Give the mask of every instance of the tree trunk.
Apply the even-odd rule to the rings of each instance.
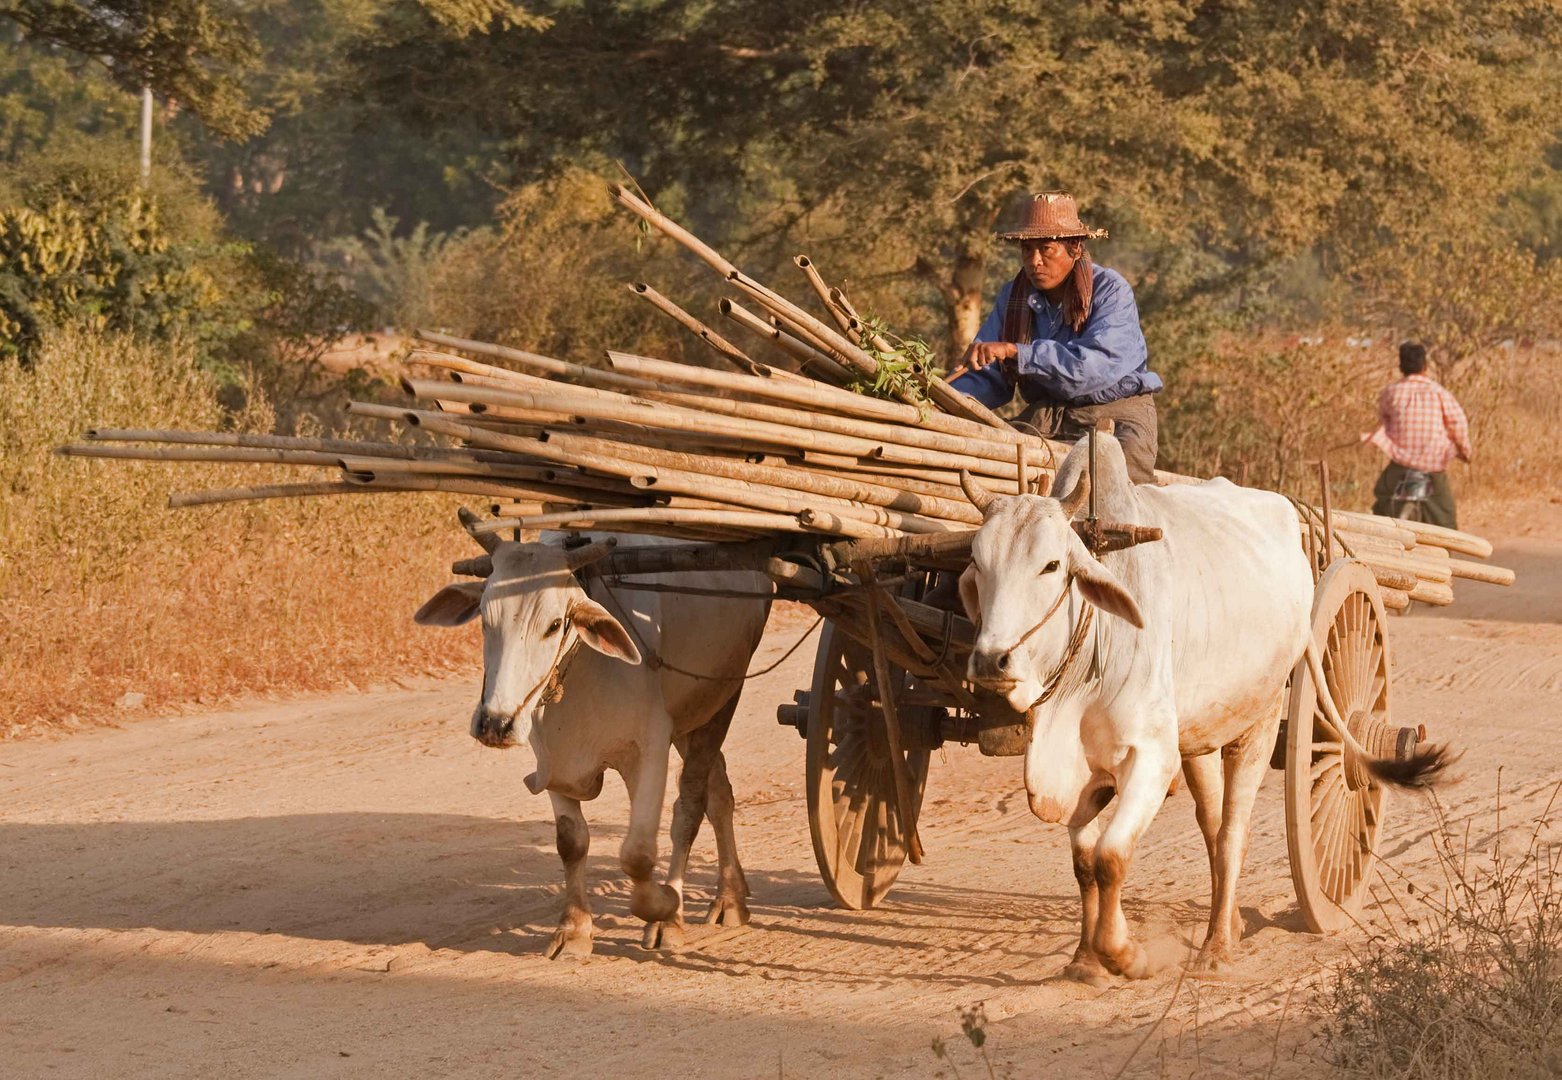
[[[990,298],[982,291],[988,254],[975,248],[963,246],[958,249],[951,264],[936,264],[924,258],[918,260],[917,271],[936,286],[945,303],[946,328],[949,336],[947,353],[951,364],[958,360],[975,336],[987,311]]]

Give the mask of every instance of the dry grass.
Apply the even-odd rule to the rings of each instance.
[[[1472,851],[1469,832],[1457,836],[1439,807],[1435,843],[1445,886],[1429,894],[1405,884],[1391,885],[1400,919],[1387,936],[1377,936],[1333,974],[1325,1026],[1330,1062],[1345,1075],[1384,1080],[1444,1080],[1493,1077],[1530,1080],[1562,1075],[1562,860],[1549,834],[1556,795],[1532,827],[1523,851],[1503,851],[1500,798],[1494,837],[1486,851]]]
[[[0,366],[0,602],[8,615],[0,625],[0,736],[115,714],[115,702],[128,693],[143,694],[147,708],[211,702],[243,692],[311,689],[411,675],[471,663],[477,652],[468,634],[419,630],[409,618],[416,605],[447,580],[449,559],[470,554],[470,543],[451,527],[456,502],[450,497],[403,495],[302,500],[175,511],[163,509],[170,490],[265,482],[253,468],[59,459],[49,451],[90,425],[268,429],[271,418],[262,404],[237,418],[223,415],[210,380],[194,368],[188,350],[141,346],[122,339],[65,333],[50,341],[32,370]]]
[[[1161,407],[1161,467],[1201,475],[1221,474],[1303,497],[1317,498],[1316,459],[1328,458],[1335,497],[1348,509],[1370,508],[1372,486],[1384,463],[1380,453],[1353,445],[1358,435],[1375,427],[1377,392],[1398,376],[1396,344],[1390,343],[1363,348],[1346,345],[1342,333],[1329,333],[1323,345],[1295,345],[1276,339],[1232,339],[1210,354],[1177,370]],[[1450,374],[1436,373],[1460,399],[1470,417],[1476,457],[1474,466],[1452,465],[1451,475],[1460,501],[1502,501],[1551,491],[1562,468],[1562,444],[1551,434],[1562,427],[1562,354],[1555,347],[1529,346],[1494,350]]]

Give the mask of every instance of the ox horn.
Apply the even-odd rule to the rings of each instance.
[[[493,560],[491,554],[478,557],[456,561],[452,564],[451,571],[453,575],[486,578],[493,574]]]
[[[463,527],[490,556],[495,552],[501,541],[497,535],[477,532],[474,528],[481,520],[479,516],[465,507],[459,507],[457,513]]]
[[[1071,520],[1085,505],[1089,495],[1090,483],[1088,472],[1081,470],[1073,488],[1070,492],[1059,500],[1061,508],[1066,518]]]
[[[569,570],[573,572],[602,559],[613,553],[618,539],[609,537],[566,552],[566,564]]]
[[[996,497],[994,493],[987,489],[966,470],[962,469],[960,473],[961,486],[969,501],[985,516]]]

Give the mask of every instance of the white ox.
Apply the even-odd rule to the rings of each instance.
[[[770,600],[667,594],[624,587],[608,592],[597,578],[589,596],[573,571],[611,552],[610,541],[568,551],[558,544],[503,542],[481,537],[492,565],[485,581],[445,586],[414,617],[422,625],[456,626],[482,614],[484,665],[483,692],[472,717],[471,734],[486,746],[507,747],[529,740],[538,766],[525,782],[534,794],[547,789],[555,815],[557,847],[566,875],[564,909],[546,954],[590,954],[594,927],[583,873],[590,835],[580,804],[599,795],[607,768],[619,773],[630,795],[630,823],[620,850],[621,865],[633,881],[632,912],[646,921],[645,947],[678,948],[683,942],[682,892],[690,848],[704,816],[710,817],[719,850],[719,887],[707,920],[729,926],[747,923],[747,888],[734,841],[733,797],[721,748],[737,704],[748,662],[762,635]],[[672,847],[666,885],[652,882],[669,760],[674,745],[684,759],[672,824]],[[757,594],[771,591],[768,577],[747,571],[647,576],[635,580]],[[660,545],[665,540],[627,539],[625,547]],[[643,663],[642,647],[668,666]]]
[[[1222,479],[1164,488],[1130,483],[1117,440],[1103,435],[1098,445],[1097,508],[1103,520],[1160,527],[1162,540],[1094,558],[1069,524],[1089,495],[1085,443],[1077,445],[1058,470],[1053,497],[993,495],[964,475],[966,493],[984,514],[970,566],[960,580],[962,603],[979,628],[968,671],[970,679],[998,692],[1033,722],[1024,765],[1029,804],[1040,820],[1067,824],[1083,910],[1081,940],[1066,975],[1098,983],[1108,971],[1134,978],[1152,973],[1146,953],[1128,931],[1120,893],[1134,850],[1182,767],[1208,851],[1212,881],[1211,919],[1196,966],[1204,971],[1227,965],[1241,930],[1235,887],[1247,847],[1253,803],[1275,744],[1287,678],[1309,645],[1313,584],[1291,504],[1281,495],[1238,487]],[[1443,765],[1438,752],[1428,752],[1400,765],[1373,763],[1374,773],[1395,783],[1424,783]],[[1088,676],[1094,635],[1071,633],[1086,609],[1081,600],[1115,618],[1098,617],[1098,678]],[[1098,816],[1115,794],[1119,806],[1105,827]],[[1055,684],[1055,697],[1035,704]]]

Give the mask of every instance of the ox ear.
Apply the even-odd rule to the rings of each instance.
[[[1078,588],[1083,598],[1102,610],[1118,617],[1140,629],[1144,627],[1143,616],[1134,598],[1104,564],[1089,554],[1082,544],[1076,540],[1070,555],[1070,565]]]
[[[979,626],[981,621],[980,597],[977,576],[978,571],[973,561],[962,573],[958,581],[959,598],[969,620]]]
[[[570,616],[582,641],[600,653],[633,665],[638,665],[643,661],[640,652],[621,624],[601,605],[589,599],[582,598],[575,601]]]
[[[484,582],[463,582],[445,586],[419,608],[413,619],[419,625],[453,627],[466,623],[477,615],[484,586]]]

